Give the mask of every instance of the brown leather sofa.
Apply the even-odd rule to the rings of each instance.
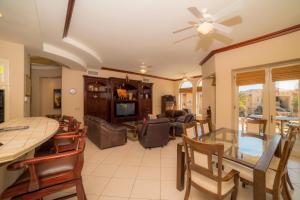
[[[84,118],[85,127],[86,125],[88,128],[88,138],[101,149],[103,149],[121,145],[124,145],[127,141],[127,131],[126,127],[111,124],[104,120],[100,118],[92,116],[86,115]]]
[[[147,148],[151,148],[163,146],[167,144],[169,140],[170,122],[171,121],[167,118],[159,118],[161,119],[157,119],[149,120],[143,123],[138,126],[138,137],[139,141],[143,147]]]
[[[167,118],[172,122],[177,121],[177,118],[183,116],[184,116],[188,113],[186,111],[182,110],[166,110],[165,112],[158,115],[157,114],[157,118]]]
[[[177,136],[181,136],[183,133],[183,124],[188,123],[195,121],[195,117],[194,114],[189,113],[189,114],[184,115],[177,118],[175,122],[172,123],[172,129],[176,129],[175,130],[175,135]],[[172,130],[173,133],[174,130]]]

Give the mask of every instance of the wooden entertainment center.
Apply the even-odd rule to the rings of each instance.
[[[90,115],[98,117],[104,119],[109,122],[114,123],[119,123],[129,121],[141,120],[145,117],[152,113],[152,83],[145,83],[141,81],[137,80],[132,80],[112,77],[108,78],[95,77],[89,76],[84,76],[84,115]]]

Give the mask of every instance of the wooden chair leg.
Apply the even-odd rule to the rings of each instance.
[[[239,185],[239,176],[235,176],[234,179],[234,185],[235,183],[234,190],[232,192],[231,196],[231,200],[237,200],[238,191]]]
[[[286,176],[287,182],[288,183],[290,188],[293,190],[294,190],[294,188],[291,182],[290,177],[288,172]]]
[[[283,190],[285,197],[285,199],[290,200],[292,200],[289,190],[287,184],[288,181],[283,181]],[[289,179],[287,177],[289,176],[287,175],[286,174],[285,179]]]
[[[76,183],[76,188],[77,196],[78,200],[87,200],[86,196],[82,182],[82,179],[79,179]]]
[[[191,187],[191,179],[189,178],[187,178],[186,190],[184,200],[188,200],[189,198]]]

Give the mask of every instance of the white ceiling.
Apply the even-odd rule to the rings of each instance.
[[[196,33],[195,28],[175,35],[173,31],[186,26],[188,21],[196,19],[185,8],[192,6],[200,8],[208,8],[209,13],[213,14],[235,0],[120,0],[76,0],[68,36],[63,42],[62,37],[68,0],[0,0],[0,11],[4,16],[0,21],[0,39],[8,40],[25,44],[29,52],[34,55],[38,55],[47,57],[75,68],[98,68],[102,66],[138,72],[138,67],[143,62],[148,65],[152,65],[152,69],[147,73],[172,78],[180,78],[184,72],[189,76],[201,74],[198,62],[207,55],[211,50],[249,39],[295,25],[300,23],[300,0],[245,0],[242,8],[230,16],[236,16],[238,24],[234,25],[234,31],[225,38],[214,34],[193,38],[174,44],[175,41]],[[215,37],[222,41],[226,40],[226,44],[212,38]],[[232,20],[227,23],[232,23],[236,20]]]

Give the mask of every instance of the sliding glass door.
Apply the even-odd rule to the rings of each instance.
[[[263,84],[251,84],[253,85],[249,85],[239,86],[238,89],[239,93],[238,94],[238,104],[239,102],[238,111],[238,117],[239,115],[238,122],[238,126],[240,130],[247,128],[251,128],[252,127],[247,127],[244,123],[244,119],[249,117],[254,118],[262,118],[263,114]],[[250,131],[252,130],[247,129]]]
[[[280,134],[284,136],[288,133],[289,123],[299,124],[300,114],[300,65],[290,65],[292,66],[274,67],[270,67],[238,72],[235,73],[235,118],[234,116],[235,124],[235,128],[242,130],[247,126],[244,123],[244,119],[248,118],[257,119],[265,119],[268,121],[267,126],[267,132],[273,134]],[[300,156],[300,135],[299,135],[296,142],[293,153],[295,155]],[[251,131],[250,127],[246,127],[248,131]]]
[[[272,91],[270,100],[272,101],[270,105],[271,105],[271,115],[270,119],[272,124],[271,127],[271,131],[277,134],[281,134],[286,135],[288,128],[288,123],[293,123],[298,121],[299,115],[299,80],[287,80],[285,81],[276,81],[272,84],[273,90]]]
[[[248,129],[248,131],[251,131],[251,127],[246,127],[245,120],[247,118],[256,118],[261,119],[265,115],[264,102],[265,70],[256,70],[252,71],[249,71],[237,73],[235,76],[236,90],[237,93],[236,100],[237,98],[235,107],[236,115],[235,122],[236,120],[236,126],[239,130]]]
[[[289,124],[293,123],[299,125],[300,113],[299,114],[300,86],[300,65],[293,65],[295,66],[279,67],[270,68],[269,72],[271,77],[270,90],[270,132],[273,133],[280,134],[284,136],[288,133]],[[295,146],[292,154],[300,157],[300,134],[296,140]]]

